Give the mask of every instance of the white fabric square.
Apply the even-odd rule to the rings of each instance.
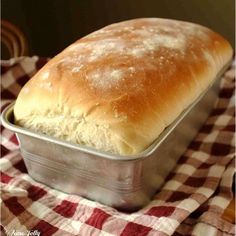
[[[210,167],[208,176],[213,177],[219,178],[222,174],[222,172],[223,172],[225,168],[224,166],[215,165],[211,167]]]
[[[187,211],[191,212],[194,210],[192,209],[197,209],[199,206],[199,204],[196,200],[189,198],[190,199],[186,199],[180,202],[181,203],[177,205],[178,208],[183,209]]]
[[[165,217],[160,217],[157,223],[154,225],[153,226],[154,229],[161,231],[169,235],[173,233],[174,230],[178,227],[179,223],[177,220]]]
[[[177,168],[176,173],[180,173],[188,175],[192,175],[196,170],[196,168],[191,165],[187,164],[183,164],[181,165]]]
[[[4,73],[4,78],[2,78],[1,83],[4,89],[6,89],[10,87],[11,85],[15,83],[15,79],[13,75],[12,76],[12,71],[8,71],[8,73],[7,71],[5,75]]]
[[[162,188],[164,189],[173,190],[177,190],[181,185],[182,187],[182,183],[179,182],[175,180],[171,180],[167,182],[167,184]]]

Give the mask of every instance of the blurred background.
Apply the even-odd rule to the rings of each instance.
[[[28,47],[27,54],[48,57],[54,56],[64,48],[76,40],[102,27],[112,23],[134,18],[143,17],[155,17],[170,18],[198,23],[206,26],[223,35],[231,44],[234,48],[235,32],[235,0],[139,0],[1,0],[2,10],[1,19],[6,20],[16,26],[22,32],[26,39]],[[9,56],[2,45],[2,58]]]

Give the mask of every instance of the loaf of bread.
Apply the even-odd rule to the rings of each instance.
[[[15,121],[17,125],[64,140],[94,148],[102,151],[124,155],[136,154],[146,149],[160,134],[187,107],[208,87],[222,68],[232,58],[232,49],[228,42],[218,34],[205,27],[191,23],[173,20],[153,18],[140,18],[110,25],[95,32],[75,42],[48,62],[22,89],[16,101],[14,108]]]

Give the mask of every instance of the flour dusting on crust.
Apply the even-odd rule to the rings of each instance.
[[[171,24],[158,24],[157,19],[145,19],[141,24],[137,25],[132,21],[122,23],[118,25],[114,24],[97,31],[85,37],[69,47],[64,52],[65,56],[62,63],[73,74],[82,73],[86,76],[82,78],[88,80],[93,87],[101,89],[106,89],[119,85],[120,81],[133,77],[134,83],[137,82],[136,73],[139,70],[138,65],[142,64],[149,68],[162,67],[164,68],[166,63],[171,64],[173,58],[177,58],[184,57],[186,49],[188,45],[187,36],[206,39],[208,35],[196,28],[194,24],[179,22],[175,22],[175,25]],[[90,65],[94,63],[95,70],[91,71],[87,71],[87,65]],[[100,69],[99,65],[105,61],[107,67]],[[118,63],[110,62],[113,58],[117,58]],[[127,65],[120,66],[123,62]],[[148,56],[148,60],[144,59]],[[157,53],[159,57],[155,56]]]

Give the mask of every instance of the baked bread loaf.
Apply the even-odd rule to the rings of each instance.
[[[153,18],[140,18],[110,25],[95,32],[75,42],[48,62],[22,89],[16,101],[14,108],[15,123],[20,126],[61,139],[85,145],[99,150],[126,155],[139,153],[149,146],[169,124],[207,88],[221,69],[232,58],[232,49],[228,42],[218,34],[204,27],[191,23],[173,20]]]

